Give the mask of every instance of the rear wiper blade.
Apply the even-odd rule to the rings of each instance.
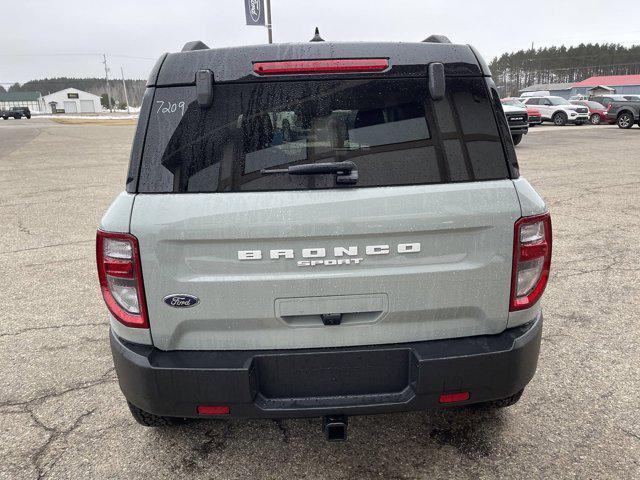
[[[351,161],[343,161],[339,162],[315,163],[294,165],[281,169],[263,169],[259,172],[263,174],[276,174],[285,173],[291,175],[312,175],[333,174],[337,174],[336,183],[341,184],[355,184],[358,180],[358,172],[356,164]]]

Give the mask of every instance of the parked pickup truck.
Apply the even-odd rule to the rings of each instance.
[[[620,129],[629,129],[635,124],[640,124],[640,102],[632,101],[614,101],[608,104],[605,114],[607,119],[611,124],[616,123]]]
[[[4,119],[2,120],[6,120],[9,118],[20,119],[25,116],[29,120],[31,117],[31,113],[28,107],[12,107],[8,110],[0,110],[0,116]]]

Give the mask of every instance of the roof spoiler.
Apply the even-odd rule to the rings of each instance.
[[[185,52],[199,50],[209,49],[209,48],[206,44],[199,40],[195,40],[197,41],[191,41],[186,43],[183,47],[181,51],[181,52]]]
[[[433,43],[446,43],[450,44],[451,42],[449,38],[443,35],[430,35],[430,36],[423,40],[422,42]]]

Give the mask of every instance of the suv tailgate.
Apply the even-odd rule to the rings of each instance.
[[[131,218],[131,230],[140,243],[145,290],[154,345],[162,349],[216,349],[220,350],[302,348],[394,343],[497,333],[503,331],[507,322],[512,259],[513,226],[521,211],[512,181],[506,180],[380,188],[327,190],[196,194],[137,194]],[[190,294],[201,300],[193,308],[173,308],[162,301],[171,294]],[[322,314],[342,314],[340,326],[325,326]]]

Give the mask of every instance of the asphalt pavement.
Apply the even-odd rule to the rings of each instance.
[[[228,421],[201,421],[159,430],[145,429],[134,422],[119,391],[108,343],[108,323],[95,272],[94,236],[98,221],[113,197],[123,189],[134,127],[129,125],[61,124],[35,118],[0,122],[0,448],[0,479],[174,478],[397,479],[555,478],[619,479],[640,478],[640,328],[637,317],[640,304],[640,128],[621,130],[614,126],[535,127],[517,148],[522,173],[547,200],[552,215],[554,234],[552,274],[544,300],[545,324],[538,371],[518,405],[499,411],[464,411],[422,412],[350,418],[348,442],[328,444],[321,434],[321,419]]]

